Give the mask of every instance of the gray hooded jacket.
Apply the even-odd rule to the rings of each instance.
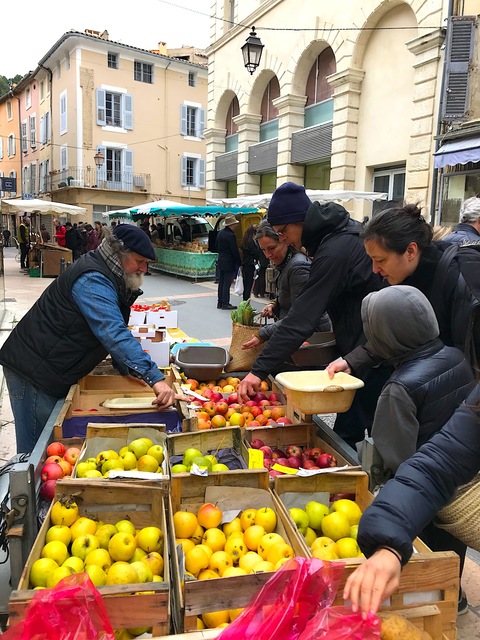
[[[446,347],[439,338],[439,328],[433,308],[425,296],[417,288],[402,285],[389,287],[366,296],[362,304],[362,319],[365,334],[373,352],[396,369],[384,387],[378,401],[372,429],[372,437],[384,463],[384,469],[394,474],[401,463],[413,455],[419,447],[444,425],[475,385],[472,370],[463,353],[454,347]]]

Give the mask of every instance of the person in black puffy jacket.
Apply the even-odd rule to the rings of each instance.
[[[230,304],[230,288],[232,281],[241,265],[241,259],[237,244],[235,233],[232,227],[240,222],[230,213],[225,216],[224,227],[219,233],[217,237],[218,264],[219,272],[218,297],[217,309],[228,310],[236,309],[236,306]]]
[[[365,616],[371,611],[375,613],[383,601],[397,589],[400,581],[401,567],[409,561],[413,551],[412,542],[432,518],[453,498],[456,488],[472,480],[480,470],[480,385],[477,385],[441,430],[426,443],[408,460],[400,466],[394,478],[388,482],[362,516],[358,533],[358,542],[362,551],[369,558],[346,581],[343,597],[352,601],[353,610],[357,611],[360,605]]]

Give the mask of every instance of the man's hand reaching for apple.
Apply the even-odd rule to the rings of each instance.
[[[169,407],[174,403],[175,399],[175,395],[173,390],[163,381],[159,381],[153,385],[153,390],[156,396],[156,397],[152,402],[153,405],[158,405],[158,409],[165,409]]]
[[[246,402],[252,398],[260,389],[261,379],[250,372],[240,383],[237,388],[238,399],[243,402]]]

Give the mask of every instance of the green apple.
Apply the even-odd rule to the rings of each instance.
[[[183,458],[183,464],[188,467],[192,465],[192,460],[197,457],[202,457],[203,455],[201,451],[195,448],[187,448],[184,453]]]
[[[228,466],[222,463],[217,463],[212,466],[212,472],[216,472],[229,471],[229,470]]]
[[[50,558],[40,558],[33,563],[30,572],[30,582],[33,587],[46,587],[47,580],[48,576],[54,572],[58,568],[58,564]]]
[[[107,576],[104,570],[99,566],[95,564],[90,564],[85,567],[85,571],[89,576],[93,584],[97,587],[106,585]]]
[[[132,562],[131,565],[137,573],[139,582],[151,582],[153,579],[153,573],[148,565],[141,561]]]
[[[142,549],[148,553],[161,550],[163,547],[163,534],[161,530],[157,527],[153,526],[148,526],[150,527],[145,527],[140,530],[137,535],[136,538],[137,545]]]
[[[150,447],[153,446],[153,442],[147,438],[139,438],[134,440],[128,445],[128,449],[133,452],[138,460],[141,456],[145,455]]]
[[[84,476],[86,478],[91,478],[89,479],[96,478],[101,478],[103,477],[101,472],[95,469],[93,469],[88,471],[87,471]]]
[[[161,465],[164,459],[164,449],[161,445],[157,444],[158,445],[154,445],[148,449],[147,454],[153,456],[157,461],[159,465]]]
[[[67,566],[73,569],[75,573],[82,573],[84,570],[84,561],[81,559],[75,556],[71,556],[64,562],[62,566]]]
[[[348,536],[352,538],[356,541],[357,540],[358,532],[359,525],[357,523],[356,525],[352,525],[350,528],[350,536]]]
[[[57,540],[53,540],[55,541],[48,542],[43,548],[41,552],[41,558],[49,558],[55,561],[59,566],[62,565],[69,556],[67,547],[64,542]]]
[[[134,536],[135,536],[136,532],[136,530],[135,526],[131,520],[127,519],[123,519],[115,523],[115,527],[117,530],[117,532],[124,532],[129,533]]]
[[[137,464],[137,459],[132,451],[128,451],[128,448],[125,454],[125,455],[121,456],[121,460],[123,461],[125,471],[126,470],[131,470],[136,468]]]
[[[96,461],[96,457],[90,457],[86,459],[85,462],[92,463],[96,465],[97,464]]]
[[[307,514],[309,522],[308,526],[313,529],[317,531],[321,531],[321,524],[324,517],[329,514],[329,507],[319,502],[315,501],[309,501],[305,507],[305,511]]]
[[[203,457],[209,460],[210,460],[212,466],[218,464],[218,460],[217,459],[214,455],[208,454]]]
[[[90,462],[84,461],[86,462],[80,462],[77,464],[76,471],[76,477],[81,478],[85,477],[85,474],[87,471],[96,469],[96,463],[94,462]]]
[[[295,507],[289,509],[290,515],[294,522],[297,527],[298,531],[304,535],[306,534],[309,523],[309,519],[307,513],[302,509]]]
[[[129,560],[130,564],[141,560],[145,557],[147,556],[147,552],[145,551],[141,548],[137,546],[133,555],[130,561]]]
[[[171,472],[174,474],[180,473],[184,473],[188,472],[188,468],[186,465],[182,464],[176,464],[171,467]]]
[[[108,471],[115,470],[124,470],[124,464],[122,458],[117,458],[119,459],[110,459],[104,462],[102,465],[101,471],[104,476]]]
[[[89,553],[100,547],[100,543],[98,539],[95,535],[87,533],[76,538],[72,543],[71,548],[71,554],[83,560],[84,560]]]
[[[60,566],[51,573],[47,578],[46,586],[50,589],[56,586],[60,581],[66,577],[75,574],[74,570],[68,566]]]
[[[99,566],[102,570],[106,572],[110,567],[112,563],[112,560],[108,551],[108,550],[102,548],[98,548],[88,553],[85,559],[85,567],[92,564]]]
[[[100,548],[104,549],[108,549],[108,545],[110,538],[118,532],[117,528],[112,524],[104,524],[98,528],[95,534],[98,539],[100,544]]]
[[[119,453],[119,456],[123,458],[129,450],[128,446],[125,446],[121,448],[118,453]]]
[[[207,471],[211,471],[212,470],[212,466],[211,461],[207,458],[203,456],[193,458],[191,465],[196,464],[199,468],[203,469],[207,469]]]

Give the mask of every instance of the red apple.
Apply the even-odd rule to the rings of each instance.
[[[40,489],[40,496],[44,499],[50,501],[54,498],[56,479],[51,479],[42,483]]]
[[[292,468],[299,469],[301,464],[301,461],[299,457],[291,456],[288,459],[289,466]]]
[[[225,415],[227,412],[229,408],[229,406],[225,401],[221,401],[217,403],[216,408],[217,413],[221,415]]]
[[[311,460],[306,460],[303,464],[303,468],[307,469],[307,470],[312,468],[316,466],[314,462]]]
[[[261,447],[260,448],[259,450],[263,452],[264,456],[264,460],[265,458],[269,458],[272,459],[272,449],[268,446],[265,445]]]
[[[258,417],[259,415],[263,415],[262,410],[262,408],[258,406],[255,406],[251,407],[251,412],[254,417]]]
[[[271,469],[271,468],[274,463],[274,461],[269,458],[264,458],[264,462],[263,463],[265,468],[269,470]]]
[[[55,463],[48,463],[43,466],[41,472],[41,477],[42,481],[46,482],[48,480],[56,480],[60,478],[64,477],[64,472],[62,468],[59,464]]]
[[[334,502],[341,499],[347,499],[353,501],[355,501],[355,494],[347,493],[339,493],[337,494],[331,494],[330,498],[330,502]]]
[[[56,456],[63,457],[64,454],[66,450],[65,446],[62,443],[58,442],[52,442],[47,448],[46,450],[47,456]]]
[[[203,411],[204,411],[210,416],[212,416],[216,414],[216,404],[211,401],[207,402],[203,405]]]
[[[264,446],[265,446],[265,443],[260,439],[254,439],[250,442],[250,446],[255,449],[259,449]]]
[[[277,460],[275,459],[281,458],[285,458],[286,456],[285,452],[277,448],[274,448],[272,452],[272,459]]]
[[[259,392],[251,399],[253,400],[257,403],[258,403],[263,400],[265,400],[267,399],[264,393]]]
[[[223,401],[223,397],[221,393],[219,392],[212,392],[211,398],[210,398],[212,402],[218,403],[221,401]]]
[[[290,467],[290,464],[288,459],[284,457],[280,457],[276,459],[274,459],[274,462],[278,464],[286,467]]]
[[[275,477],[283,475],[282,472],[275,470],[271,469],[270,471],[269,469],[269,474],[271,477]]]
[[[65,460],[73,466],[74,466],[79,456],[81,451],[78,447],[69,447],[71,448],[67,449],[64,455],[64,460]]]
[[[275,402],[279,399],[278,398],[276,393],[272,393],[268,395],[267,400],[270,402]]]
[[[202,389],[201,394],[203,396],[208,399],[211,399],[212,393],[213,393],[211,389],[207,387],[206,387]]]
[[[289,418],[285,416],[282,416],[277,419],[277,423],[280,425],[290,425],[294,423],[289,419]]]
[[[310,450],[310,457],[315,460],[317,457],[323,453],[323,450],[319,447],[315,447]]]
[[[62,459],[63,458],[57,455],[51,455],[45,460],[44,465],[52,463],[58,464]]]
[[[270,426],[274,426],[274,427],[278,426],[276,421],[270,418],[267,421],[267,425]]]
[[[245,403],[247,407],[256,407],[258,406],[257,402],[253,400],[250,400]]]
[[[324,453],[319,455],[315,462],[318,466],[319,468],[323,468],[334,467],[337,465],[336,460],[333,455],[326,453]]]
[[[248,422],[248,427],[251,427],[256,428],[262,426],[257,420],[252,420]]]
[[[234,403],[238,403],[238,394],[236,393],[232,393],[228,396],[227,401],[227,403],[230,405]]]
[[[300,446],[296,445],[290,445],[286,448],[285,452],[287,457],[301,457],[302,455],[302,450]]]
[[[270,402],[268,400],[264,399],[265,400],[260,400],[258,404],[260,406],[270,406]]]

